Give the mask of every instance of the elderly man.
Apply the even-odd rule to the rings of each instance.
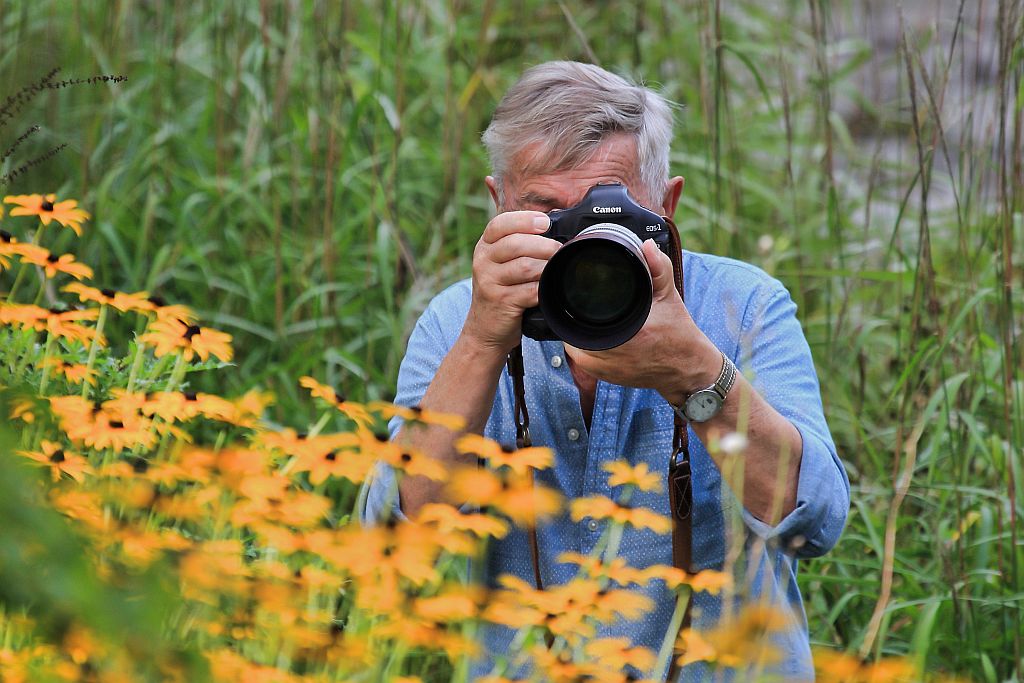
[[[556,61],[529,69],[502,99],[483,138],[494,170],[485,182],[497,209],[474,250],[472,278],[448,288],[433,300],[414,329],[400,372],[396,402],[463,415],[469,430],[508,444],[515,440],[513,383],[505,368],[507,353],[522,343],[533,443],[554,449],[554,468],[538,474],[538,481],[571,498],[599,495],[614,497],[601,466],[619,459],[665,473],[672,450],[674,410],[688,418],[693,482],[692,566],[721,569],[737,531],[748,584],[739,590],[741,602],[762,599],[793,616],[793,627],[774,638],[784,657],[777,671],[788,680],[813,678],[806,622],[796,578],[797,558],[819,556],[837,543],[849,506],[849,485],[824,419],[813,362],[787,289],[757,268],[725,257],[683,252],[684,298],[674,287],[672,260],[649,239],[642,247],[653,280],[654,300],[646,324],[630,341],[608,351],[584,351],[556,341],[535,341],[521,336],[523,311],[538,304],[538,281],[545,264],[561,244],[542,235],[549,227],[548,211],[575,206],[597,183],[623,184],[640,205],[671,218],[683,188],[683,178],[667,175],[673,116],[667,102],[657,94],[592,65]],[[538,527],[540,577],[546,585],[570,581],[576,567],[556,561],[563,551],[589,553],[600,537],[605,523],[591,518],[576,523],[566,515]],[[394,473],[383,465],[366,492],[365,520],[412,516],[426,503],[442,499],[439,485],[421,478],[402,478],[396,501]],[[640,621],[619,621],[600,635],[628,635],[633,643],[657,650],[668,627],[676,600],[659,580],[645,587],[657,609]],[[525,532],[519,529],[491,545],[485,568],[488,581],[504,572],[534,582],[534,571]],[[672,538],[643,529],[626,530],[619,552],[634,567],[672,563]],[[403,431],[397,419],[391,433],[450,465],[476,462],[453,449],[451,435],[440,429]],[[732,433],[746,434],[741,476],[722,484],[723,450],[707,446]],[[721,598],[697,594],[692,612],[694,628],[711,628],[721,616]],[[669,503],[665,493],[636,493],[630,503],[668,515]],[[512,633],[494,626],[483,639],[490,656],[502,655]],[[709,388],[725,398],[702,407],[687,400]],[[700,680],[705,670],[690,666],[681,673],[684,680]],[[724,380],[739,366],[730,387]],[[742,519],[739,529],[725,520]]]

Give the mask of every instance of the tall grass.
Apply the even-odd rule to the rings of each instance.
[[[312,421],[289,378],[315,373],[356,398],[390,397],[406,334],[430,296],[467,273],[473,244],[490,214],[482,179],[487,167],[478,139],[500,94],[527,65],[554,58],[595,59],[606,67],[644,78],[681,105],[672,163],[688,179],[678,220],[687,247],[745,259],[768,269],[792,289],[819,368],[827,415],[854,487],[850,526],[832,554],[803,568],[802,582],[813,640],[871,655],[911,653],[929,665],[990,682],[1023,677],[1021,479],[1024,415],[1021,345],[1024,178],[1022,7],[1020,0],[964,1],[891,8],[868,2],[704,0],[606,5],[576,2],[227,2],[90,3],[44,0],[0,3],[0,92],[7,94],[58,65],[70,75],[125,74],[127,83],[47,93],[19,115],[22,123],[42,126],[16,154],[27,158],[66,141],[69,146],[47,163],[16,179],[5,192],[66,190],[96,213],[80,257],[97,267],[96,281],[127,290],[145,288],[196,307],[210,324],[235,334],[240,367],[233,382],[271,387],[280,397],[274,418],[286,424]],[[0,130],[5,149],[18,133],[8,126]]]

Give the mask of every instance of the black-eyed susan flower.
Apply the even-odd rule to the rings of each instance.
[[[776,608],[760,604],[751,604],[744,608],[736,618],[723,619],[716,628],[701,633],[687,628],[680,635],[682,655],[679,659],[679,665],[684,666],[697,661],[709,661],[725,667],[736,668],[751,666],[764,666],[779,662],[781,654],[769,636],[795,627],[790,618]]]
[[[359,450],[371,459],[381,460],[410,476],[423,476],[436,481],[444,481],[447,477],[447,470],[441,462],[411,447],[398,443],[390,441],[387,434],[358,428],[357,433],[359,441]]]
[[[610,474],[608,481],[609,487],[622,486],[632,486],[642,491],[653,492],[662,491],[661,474],[650,472],[647,463],[640,463],[634,466],[625,461],[617,460],[605,463],[601,468]]]
[[[46,311],[45,319],[34,327],[38,330],[45,329],[51,336],[80,342],[86,344],[94,341],[101,346],[106,346],[106,341],[102,334],[98,334],[97,329],[80,324],[81,322],[96,320],[99,313],[98,309],[67,310],[51,309]]]
[[[187,361],[198,355],[203,362],[212,355],[223,361],[227,362],[232,359],[231,335],[223,332],[193,324],[186,324],[183,320],[166,318],[152,321],[145,332],[140,337],[140,341],[154,346],[154,354],[158,357],[173,353],[181,353]]]
[[[455,445],[460,452],[485,458],[493,468],[507,467],[516,474],[520,475],[528,473],[531,469],[546,469],[550,467],[553,461],[553,452],[549,448],[535,447],[516,449],[503,445],[485,437],[475,434],[465,434],[456,440]]]
[[[502,538],[508,533],[508,526],[504,521],[489,515],[474,513],[463,513],[453,506],[441,503],[428,503],[421,508],[416,518],[416,522],[435,526],[442,534],[449,534],[467,532],[479,538],[489,537]]]
[[[330,404],[358,424],[365,427],[371,425],[376,421],[366,407],[360,404],[348,401],[343,394],[328,386],[320,383],[310,376],[302,376],[299,382],[301,386],[309,390],[312,397],[319,398]]]
[[[875,662],[864,662],[857,656],[823,648],[814,648],[813,659],[817,680],[823,683],[908,683],[921,680],[918,669],[912,659],[900,657],[893,657],[881,659]]]
[[[457,468],[452,474],[446,486],[446,492],[452,501],[459,504],[464,503],[484,507],[489,507],[506,516],[519,525],[530,527],[535,526],[538,520],[552,516],[562,508],[562,498],[558,493],[546,487],[535,485],[531,477],[510,473],[500,474],[479,468]]]
[[[92,386],[96,386],[96,370],[88,368],[85,364],[69,362],[63,359],[52,357],[44,360],[43,365],[62,376],[71,384],[79,384],[86,382]]]
[[[146,309],[150,312],[154,314],[157,319],[161,320],[166,319],[179,320],[187,324],[193,324],[199,319],[194,312],[187,306],[180,304],[169,304],[161,297],[157,295],[151,295],[146,298],[147,304]]]
[[[578,565],[585,576],[592,578],[607,578],[621,585],[636,584],[645,584],[650,580],[644,570],[629,566],[624,558],[616,557],[608,562],[603,561],[601,557],[574,552],[564,552],[558,556],[558,562]]]
[[[689,586],[693,592],[705,592],[715,595],[732,588],[734,584],[732,574],[709,569],[705,569],[695,574],[689,574],[681,569],[665,565],[654,565],[642,570],[646,580],[657,579],[664,581],[670,590],[675,590],[684,585]]]
[[[81,302],[92,302],[110,306],[122,312],[135,311],[146,311],[151,310],[147,292],[125,293],[110,289],[99,289],[76,282],[67,285],[62,288],[64,291],[76,294]]]
[[[604,519],[638,528],[646,528],[658,534],[668,534],[672,528],[670,519],[647,508],[623,506],[604,496],[591,496],[573,500],[570,504],[570,513],[573,520],[578,522],[587,517],[599,520]]]
[[[41,247],[32,247],[34,248],[23,248],[21,256],[23,262],[38,266],[42,268],[47,278],[54,278],[59,273],[67,274],[78,280],[93,278],[93,270],[88,266],[76,261],[74,255],[69,253],[58,256]],[[34,245],[24,245],[29,247]]]
[[[20,454],[49,468],[53,482],[59,481],[62,474],[66,474],[76,481],[80,482],[84,481],[84,475],[91,472],[88,462],[82,455],[63,449],[61,445],[44,439],[41,442],[39,451],[19,451]]]
[[[89,219],[90,215],[85,211],[77,207],[77,201],[72,199],[58,201],[55,194],[39,195],[11,195],[5,196],[3,202],[18,205],[9,211],[11,216],[38,215],[43,225],[48,225],[54,219],[63,226],[71,228],[77,235],[81,236],[81,223]]]
[[[632,666],[641,670],[647,670],[655,663],[655,654],[648,648],[632,645],[630,639],[625,637],[617,638],[597,638],[587,643],[584,647],[585,653],[603,667],[615,671],[620,670],[627,666]]]
[[[466,421],[463,416],[441,412],[416,406],[407,407],[385,402],[376,401],[368,404],[367,408],[371,411],[380,414],[385,420],[398,415],[407,422],[418,423],[443,427],[452,431],[462,431],[465,427]]]
[[[331,477],[344,478],[355,484],[360,484],[365,480],[373,466],[374,460],[359,451],[359,437],[352,433],[341,433],[314,437],[306,440],[306,446],[292,463],[291,472],[307,472],[310,481],[315,487]]]

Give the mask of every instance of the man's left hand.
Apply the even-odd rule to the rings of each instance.
[[[651,239],[643,243],[643,253],[652,276],[653,302],[647,321],[634,337],[620,346],[604,351],[587,351],[565,344],[566,352],[577,368],[601,380],[623,386],[655,389],[670,402],[679,406],[688,394],[713,383],[721,370],[721,355],[714,345],[695,324],[674,284],[672,261]]]

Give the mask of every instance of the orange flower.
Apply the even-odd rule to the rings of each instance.
[[[347,401],[345,396],[331,387],[321,384],[311,377],[303,375],[300,379],[300,386],[308,389],[313,397],[321,399],[331,404],[341,412],[358,424],[364,426],[370,426],[376,421],[366,408],[359,404]]]
[[[20,256],[23,252],[23,245],[10,233],[0,229],[0,268],[8,268],[10,264],[9,256]]]
[[[616,557],[609,563],[603,562],[601,558],[574,552],[565,552],[559,555],[557,559],[559,563],[569,563],[578,565],[588,578],[607,578],[622,585],[647,583],[650,579],[644,571],[627,565],[625,558]]]
[[[181,352],[187,361],[197,355],[204,361],[212,355],[226,362],[232,361],[231,335],[209,328],[203,328],[194,324],[186,324],[183,320],[170,318],[152,321],[146,332],[139,337],[142,342],[154,345],[154,354],[158,357],[174,352]]]
[[[451,534],[457,532],[469,532],[480,538],[491,536],[502,539],[508,532],[508,527],[505,522],[488,515],[480,514],[464,514],[454,507],[450,505],[438,503],[430,503],[421,508],[416,518],[417,522],[435,526],[442,534]]]
[[[562,498],[557,492],[533,483],[532,477],[510,474],[502,476],[484,469],[468,467],[455,470],[448,483],[447,492],[454,502],[489,507],[507,516],[515,523],[529,527],[535,525],[539,519],[552,516],[562,508]]]
[[[655,655],[649,648],[641,647],[633,647],[629,638],[599,638],[587,643],[584,648],[587,655],[596,660],[601,666],[617,671],[627,666],[633,666],[641,670],[648,670],[655,663]]]
[[[308,472],[310,483],[317,486],[330,477],[338,477],[347,479],[355,484],[361,484],[366,478],[373,465],[373,459],[368,457],[358,450],[359,440],[358,435],[351,433],[336,434],[313,437],[305,441],[306,446],[293,462],[291,470],[295,472]]]
[[[92,386],[96,386],[96,371],[83,364],[70,363],[62,359],[50,357],[44,360],[44,366],[49,367],[63,376],[69,383],[76,384],[87,382]]]
[[[550,467],[553,461],[553,453],[550,448],[536,447],[526,448],[517,450],[500,444],[488,438],[475,434],[465,434],[455,442],[456,448],[463,453],[476,455],[487,459],[493,468],[508,467],[517,475],[524,475],[532,469],[546,469]]]
[[[21,455],[40,463],[50,468],[52,479],[55,482],[59,480],[63,472],[76,481],[82,482],[85,474],[92,473],[87,460],[81,455],[62,449],[60,445],[46,440],[41,440],[41,452],[33,451],[18,451]]]
[[[447,470],[441,462],[414,449],[390,441],[385,433],[360,429],[358,432],[360,449],[362,453],[385,462],[394,468],[412,476],[423,476],[438,481],[444,481],[447,477]]]
[[[417,406],[409,407],[401,406],[390,403],[375,401],[367,405],[368,409],[380,414],[385,420],[397,415],[407,422],[418,422],[424,424],[444,427],[452,431],[462,431],[465,427],[466,421],[463,416],[435,411]]]
[[[688,574],[679,568],[662,565],[652,565],[643,571],[647,580],[662,579],[670,590],[675,590],[684,585],[688,585],[693,592],[706,592],[717,596],[723,590],[731,590],[734,584],[733,577],[728,573],[707,569],[701,571],[695,574]]]
[[[643,463],[633,466],[624,461],[612,461],[604,464],[601,468],[610,473],[608,483],[610,487],[623,485],[632,486],[642,491],[658,492],[662,490],[661,478],[659,474],[650,472],[647,463]]]
[[[63,226],[71,228],[77,235],[81,236],[81,223],[91,216],[85,211],[77,207],[77,200],[70,200],[56,201],[56,194],[34,195],[9,195],[3,198],[5,203],[19,205],[10,211],[10,216],[31,215],[38,215],[44,226],[49,224],[54,219]]]
[[[192,324],[197,320],[197,316],[189,307],[179,304],[167,304],[162,297],[153,295],[147,298],[147,309],[155,314],[158,320],[168,319],[181,321],[188,324]]]
[[[82,325],[76,321],[95,320],[99,313],[98,309],[72,310],[63,311],[53,309],[46,311],[45,322],[45,327],[39,324],[35,325],[36,330],[45,329],[48,333],[56,337],[87,343],[95,338],[97,343],[102,346],[107,344],[103,336],[97,336],[96,329]]]
[[[668,534],[671,530],[671,522],[669,518],[642,507],[632,508],[619,505],[607,497],[601,496],[592,496],[573,500],[570,506],[571,517],[575,521],[579,521],[588,516],[597,519],[609,519],[615,522],[632,526],[638,528],[647,528],[658,534]]]
[[[821,648],[814,648],[813,657],[817,680],[823,683],[909,683],[920,679],[917,668],[912,660],[898,657],[887,658],[874,662],[863,662],[856,656]]]
[[[65,273],[79,280],[92,278],[93,272],[89,266],[76,262],[73,254],[65,254],[58,256],[51,253],[46,249],[41,247],[35,247],[31,249],[24,248],[21,261],[42,267],[47,278],[54,278],[58,272]]]
[[[145,311],[152,310],[152,306],[148,301],[146,292],[139,292],[132,294],[125,293],[109,289],[98,289],[76,282],[63,286],[63,291],[77,294],[80,301],[85,302],[90,301],[111,306],[122,312],[135,311]]]
[[[755,604],[747,607],[734,619],[723,619],[714,630],[699,633],[687,628],[680,634],[683,654],[678,662],[682,667],[697,661],[710,661],[726,667],[734,668],[752,665],[765,666],[779,661],[781,654],[771,642],[769,636],[787,630],[793,626],[790,619],[778,610],[765,605]]]

